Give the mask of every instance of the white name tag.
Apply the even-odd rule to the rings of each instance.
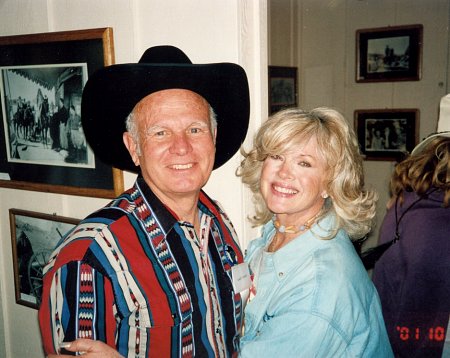
[[[251,281],[248,263],[244,262],[244,263],[239,264],[232,267],[232,269],[233,287],[235,292],[239,293],[247,289],[251,286]]]

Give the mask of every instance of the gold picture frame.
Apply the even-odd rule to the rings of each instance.
[[[89,77],[96,69],[114,64],[113,28],[99,28],[72,31],[56,32],[0,37],[0,98],[1,102],[0,119],[0,187],[85,196],[113,198],[123,191],[123,172],[106,164],[96,158],[86,141],[81,127],[80,108],[83,87]]]

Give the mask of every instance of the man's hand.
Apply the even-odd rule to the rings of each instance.
[[[113,348],[112,348],[105,343],[101,341],[97,341],[89,339],[78,339],[72,342],[65,342],[60,345],[60,349],[72,352],[79,352],[85,358],[124,358]],[[71,355],[58,354],[51,354],[46,357],[51,358],[71,357]]]

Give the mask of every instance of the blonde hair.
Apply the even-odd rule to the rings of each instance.
[[[421,152],[410,156],[408,158],[396,165],[390,183],[391,194],[395,197],[399,197],[400,202],[403,203],[403,191],[413,191],[418,195],[422,197],[426,197],[428,190],[432,188],[438,188],[445,192],[443,206],[448,208],[450,201],[450,137],[438,136],[431,140]]]
[[[336,217],[335,226],[328,238],[334,237],[339,229],[343,228],[351,238],[359,239],[371,230],[376,209],[377,194],[373,191],[364,189],[362,158],[360,154],[357,140],[354,133],[343,116],[338,112],[329,108],[317,108],[308,112],[295,108],[291,108],[279,112],[270,117],[261,127],[255,136],[253,148],[247,153],[242,147],[241,152],[244,158],[236,173],[252,192],[257,214],[249,220],[255,225],[261,225],[268,221],[272,216],[264,201],[260,192],[260,179],[263,163],[269,155],[281,154],[301,143],[313,138],[317,141],[319,153],[324,159],[326,164],[326,184],[329,197],[326,201],[327,212],[333,211]]]

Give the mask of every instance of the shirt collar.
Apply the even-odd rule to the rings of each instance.
[[[280,279],[293,269],[297,268],[299,262],[303,262],[310,254],[314,250],[323,243],[324,245],[326,240],[319,239],[321,237],[325,237],[329,234],[329,230],[334,227],[334,216],[330,214],[323,218],[317,223],[312,226],[311,229],[299,236],[277,251],[271,254],[274,266],[277,273],[282,273],[282,275],[277,275]],[[270,222],[266,224],[265,230],[270,230],[269,232],[268,238],[272,237],[275,233],[275,228],[271,220]]]
[[[160,200],[153,192],[145,181],[143,177],[139,176],[136,181],[136,185],[139,190],[142,194],[150,210],[153,214],[163,232],[167,235],[172,228],[179,222],[178,220],[171,211],[170,208],[166,207]],[[201,202],[202,194],[205,194],[200,192],[200,198],[198,203],[198,207],[200,211],[208,215],[213,216],[207,206]]]

